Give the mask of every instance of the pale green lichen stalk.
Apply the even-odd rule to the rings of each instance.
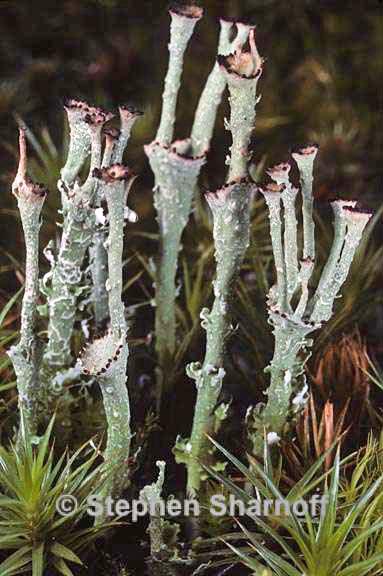
[[[96,209],[96,221],[97,225],[93,238],[92,245],[89,250],[90,256],[93,290],[92,299],[96,324],[98,329],[102,329],[105,325],[109,317],[108,296],[106,289],[106,283],[108,276],[107,251],[105,245],[107,238],[107,226],[105,226],[105,217],[101,203],[104,198],[103,187],[102,183],[98,183],[97,195],[95,203]],[[104,168],[109,166],[113,163],[118,163],[122,162],[124,152],[129,140],[133,126],[138,118],[142,116],[142,112],[131,106],[119,106],[120,124],[120,129],[108,128],[104,129],[105,145],[101,166]],[[130,221],[136,221],[137,217],[134,212],[126,208]]]
[[[303,238],[303,259],[310,258],[313,262],[315,258],[315,224],[313,216],[313,166],[316,155],[316,146],[308,146],[300,152],[291,154],[299,166],[300,177],[300,181],[302,200]]]
[[[108,295],[106,289],[106,284],[108,277],[108,257],[105,245],[107,238],[108,228],[106,224],[106,219],[103,208],[101,204],[103,199],[103,187],[101,182],[98,182],[97,186],[95,203],[96,227],[92,240],[92,244],[89,248],[89,255],[92,280],[92,299],[95,323],[98,330],[102,330],[105,326],[109,317]],[[103,168],[107,167],[111,164],[113,155],[118,141],[120,137],[120,131],[114,128],[108,128],[104,129],[105,145],[101,166]]]
[[[36,312],[39,296],[39,236],[41,211],[48,191],[39,184],[34,184],[27,175],[27,163],[25,133],[21,128],[19,134],[19,141],[20,155],[18,171],[12,186],[12,193],[16,196],[23,228],[26,251],[25,280],[25,286],[22,304],[20,338],[19,342],[8,351],[15,370],[17,382],[19,409],[25,424],[31,434],[36,434],[43,410],[41,387],[39,373],[42,354],[42,344],[37,335],[36,328]]]
[[[182,233],[189,217],[192,198],[200,169],[205,160],[204,158],[190,158],[183,155],[184,149],[189,147],[188,141],[175,143],[171,149],[166,149],[156,142],[145,147],[155,178],[154,200],[159,228],[159,255],[156,262],[155,288],[156,312],[156,348],[160,367],[164,369],[168,367],[175,350],[175,327],[176,271]]]
[[[13,187],[14,193],[17,197],[25,234],[27,254],[26,287],[22,316],[22,324],[20,345],[11,350],[20,387],[20,407],[24,409],[26,421],[32,430],[36,432],[40,419],[45,420],[56,407],[66,381],[78,377],[79,371],[77,367],[72,367],[71,341],[75,319],[81,297],[85,302],[96,300],[95,311],[96,325],[100,327],[110,315],[114,340],[123,338],[126,331],[123,306],[121,301],[122,281],[122,232],[125,219],[136,220],[136,214],[125,206],[128,187],[124,184],[127,174],[122,176],[109,174],[110,179],[121,192],[110,195],[111,186],[97,173],[101,168],[105,171],[115,159],[121,159],[134,122],[141,113],[130,107],[120,107],[120,130],[113,137],[106,135],[106,141],[103,147],[104,127],[113,115],[80,101],[70,100],[66,106],[70,130],[70,141],[67,161],[62,170],[58,186],[62,196],[63,213],[62,236],[56,247],[51,241],[45,252],[51,267],[39,286],[45,297],[48,319],[47,342],[43,352],[37,338],[33,335],[35,310],[39,294],[38,275],[38,250],[39,216],[43,200],[42,188],[32,183],[26,176],[25,133],[20,132],[20,165]],[[94,285],[88,286],[85,264],[88,248],[90,252],[89,262]],[[103,198],[108,202],[109,220],[115,224],[108,226],[101,204]],[[85,179],[80,181],[80,173],[90,155],[90,165]],[[106,231],[114,249],[105,253]],[[104,256],[109,257],[109,265],[114,268],[108,276],[108,263]],[[62,421],[65,411],[59,411]],[[107,295],[107,281],[111,289]],[[113,167],[118,172],[118,164]]]
[[[61,191],[63,204],[63,232],[56,256],[50,255],[51,271],[43,278],[42,289],[47,298],[49,320],[48,325],[48,341],[43,360],[42,377],[46,391],[48,412],[54,409],[57,400],[63,392],[63,384],[73,371],[68,370],[72,362],[71,343],[73,328],[80,299],[92,293],[90,300],[94,302],[94,311],[97,328],[104,327],[109,317],[109,308],[106,284],[108,277],[107,253],[105,247],[107,229],[101,203],[104,198],[104,184],[94,176],[94,170],[107,167],[117,159],[121,159],[133,125],[140,113],[129,107],[120,107],[120,130],[113,134],[113,130],[105,128],[105,124],[114,116],[84,102],[70,100],[66,106],[70,130],[70,142],[67,161],[62,171],[58,187]],[[86,179],[82,184],[78,177],[80,170],[90,154],[90,165]],[[88,250],[91,276],[93,282],[91,287],[86,281],[87,271],[84,266]],[[127,215],[132,219],[133,212],[126,209]]]
[[[82,371],[87,375],[93,376],[101,388],[106,419],[108,424],[107,433],[107,444],[104,452],[105,470],[105,482],[102,489],[101,497],[111,496],[117,498],[121,495],[128,482],[129,468],[129,458],[131,437],[130,422],[130,407],[128,393],[126,385],[126,371],[128,356],[128,349],[124,335],[118,339],[111,331],[105,336],[92,342],[84,351],[79,360]]]
[[[169,50],[169,61],[167,74],[165,80],[162,98],[163,102],[160,122],[156,137],[156,141],[165,146],[169,146],[173,139],[175,116],[178,94],[181,82],[184,54],[196,24],[203,14],[203,9],[196,6],[190,5],[173,4],[169,11],[171,16],[171,22]]]
[[[119,497],[127,484],[129,471],[129,457],[131,437],[130,422],[130,408],[128,392],[126,384],[127,376],[128,347],[126,338],[127,330],[124,305],[122,299],[122,285],[123,238],[126,202],[129,189],[134,179],[129,169],[120,164],[114,164],[109,167],[95,170],[94,175],[104,186],[104,193],[108,208],[109,235],[107,240],[108,262],[108,272],[107,290],[111,323],[109,332],[103,337],[96,340],[86,348],[80,359],[80,364],[84,373],[94,376],[101,388],[108,427],[108,436],[106,449],[104,455],[106,467],[106,480],[103,490],[103,496]]]
[[[249,35],[250,52],[244,52],[239,48],[231,55],[225,58],[219,55],[218,60],[227,75],[230,95],[229,99],[231,111],[230,122],[227,126],[232,135],[232,143],[230,151],[228,182],[231,182],[246,177],[248,173],[247,168],[250,156],[248,151],[251,137],[254,127],[257,82],[262,70],[262,60],[258,53],[255,43],[255,33],[253,28]],[[245,81],[250,78],[254,79],[250,81]]]
[[[90,170],[84,183],[80,184],[78,180],[72,181],[75,170],[68,171],[64,166],[61,180],[58,185],[62,192],[64,211],[63,231],[57,255],[51,259],[51,271],[43,278],[42,289],[47,298],[49,319],[48,324],[48,341],[44,354],[42,369],[42,377],[47,394],[47,403],[53,410],[57,393],[61,393],[62,372],[66,370],[72,361],[71,348],[71,340],[79,297],[88,289],[84,282],[83,263],[88,249],[92,242],[96,222],[94,206],[96,183],[92,170],[100,166],[102,149],[101,142],[103,125],[113,116],[98,109],[81,102],[71,101],[67,107],[69,121],[76,122],[71,127],[71,137],[82,142],[76,135],[78,131],[83,139],[87,130],[91,146]],[[66,165],[77,167],[77,163],[68,160]],[[70,145],[69,155],[77,150],[77,144],[75,149]],[[81,157],[85,159],[85,152]]]
[[[264,433],[270,444],[276,443],[287,432],[290,422],[306,403],[308,388],[303,370],[313,341],[307,337],[331,317],[335,299],[347,277],[354,255],[371,214],[358,209],[355,202],[339,200],[331,203],[335,216],[333,245],[316,290],[311,297],[309,282],[314,268],[315,242],[313,215],[312,175],[314,160],[318,149],[314,146],[308,146],[293,154],[301,176],[302,212],[303,231],[302,256],[298,265],[297,222],[295,208],[297,191],[292,187],[289,177],[290,163],[281,164],[270,170],[269,174],[274,182],[268,185],[262,192],[269,210],[270,230],[277,277],[276,285],[271,288],[268,299],[269,320],[272,326],[275,340],[274,356],[267,370],[270,374],[270,383],[267,393],[267,404],[249,409],[247,423],[255,453],[262,454]]]
[[[214,432],[215,418],[214,414],[225,374],[224,366],[225,346],[231,330],[230,317],[230,303],[236,278],[239,272],[249,241],[249,202],[253,184],[249,181],[247,165],[250,158],[249,146],[251,134],[254,128],[257,83],[262,71],[262,62],[255,47],[254,30],[250,31],[251,52],[246,52],[238,49],[234,55],[219,58],[221,73],[225,75],[229,87],[231,112],[229,125],[232,133],[232,142],[229,172],[226,185],[218,191],[207,195],[207,200],[212,211],[214,224],[213,229],[217,267],[214,288],[215,299],[211,311],[205,309],[201,312],[202,324],[206,331],[207,337],[205,358],[202,366],[198,363],[189,364],[187,374],[196,381],[197,396],[192,429],[190,440],[183,444],[183,455],[179,450],[182,444],[178,441],[175,452],[178,460],[186,463],[188,476],[187,491],[192,495],[196,493],[200,487],[202,469],[200,463],[207,460],[208,450],[206,434]]]
[[[202,15],[202,9],[195,6],[183,6],[175,4],[170,10],[171,20],[168,69],[163,92],[163,102],[160,122],[155,141],[144,147],[155,177],[154,198],[159,228],[159,253],[156,263],[155,287],[156,315],[156,350],[161,373],[158,375],[157,406],[159,410],[163,389],[164,374],[168,369],[175,350],[175,309],[176,289],[175,280],[181,236],[189,215],[193,192],[204,158],[193,158],[188,155],[191,142],[187,141],[171,144],[173,139],[176,107],[183,66],[183,56],[196,24]]]
[[[119,135],[112,153],[112,163],[121,163],[123,160],[123,155],[131,135],[132,128],[139,117],[143,116],[143,112],[133,106],[127,105],[123,105],[119,107],[120,125]]]
[[[74,182],[86,160],[89,156],[91,148],[91,140],[89,128],[85,121],[85,116],[91,112],[90,108],[86,102],[78,101],[73,99],[68,101],[65,107],[67,113],[70,133],[69,147],[66,162],[61,171],[62,190],[65,194],[65,189],[69,189],[73,186]],[[64,207],[66,198],[64,193],[63,202]]]
[[[221,72],[219,63],[217,59],[206,82],[198,103],[195,114],[190,137],[193,156],[200,156],[208,151],[213,133],[217,112],[227,80],[225,75]],[[220,56],[227,56],[243,46],[247,40],[251,26],[240,22],[234,22],[221,19],[220,24],[220,31],[217,54]],[[235,26],[237,31],[232,40],[231,37]]]
[[[126,201],[129,190],[135,177],[129,170],[121,164],[114,164],[109,167],[95,172],[98,178],[105,184],[104,193],[108,208],[109,232],[107,241],[108,261],[108,267],[109,273],[106,287],[108,294],[111,331],[117,336],[126,333],[125,307],[122,301],[123,278],[122,273],[123,268],[122,264],[123,260],[123,235],[124,223],[126,215]]]
[[[179,556],[179,551],[177,548],[177,541],[180,529],[179,524],[166,520],[164,516],[167,501],[162,493],[165,482],[165,474],[166,462],[157,460],[156,464],[159,471],[157,481],[144,487],[140,492],[140,500],[146,503],[148,511],[149,519],[149,525],[147,531],[150,538],[150,558],[147,562],[148,568],[148,574],[159,576],[175,576],[179,574],[179,566],[186,566],[192,562],[190,558],[185,559]]]
[[[183,7],[177,6],[170,10],[172,18],[169,65],[163,97],[163,105],[160,124],[155,141],[149,146],[145,147],[155,178],[154,196],[159,226],[159,254],[156,264],[155,286],[156,320],[156,349],[160,368],[163,372],[159,376],[158,383],[157,400],[159,405],[174,354],[176,342],[176,328],[175,303],[177,292],[175,280],[182,233],[189,217],[193,195],[201,168],[205,161],[205,155],[208,150],[213,131],[217,109],[227,81],[216,62],[208,78],[197,107],[190,138],[172,143],[174,128],[176,104],[183,64],[182,59],[195,24],[202,14],[202,10],[196,7]],[[250,27],[244,24],[237,23],[237,34],[231,39],[234,24],[221,20],[221,30],[218,49],[218,54],[227,54],[246,43]]]
[[[166,552],[166,545],[164,541],[164,529],[166,521],[161,513],[163,499],[162,494],[165,478],[165,473],[166,463],[163,461],[157,461],[156,464],[159,470],[157,481],[149,485],[146,485],[140,492],[140,499],[146,502],[149,512],[150,519],[149,523],[148,532],[150,536],[150,555],[154,558],[158,557],[164,549]]]

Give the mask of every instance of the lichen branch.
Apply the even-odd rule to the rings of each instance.
[[[163,145],[167,146],[171,144],[173,137],[177,99],[181,81],[184,53],[193,32],[195,25],[202,15],[202,9],[195,6],[184,6],[175,4],[170,8],[171,21],[168,70],[166,75],[162,99],[163,101],[161,117],[156,137],[156,141]]]
[[[206,197],[213,214],[213,233],[217,266],[214,284],[214,302],[211,311],[204,309],[201,313],[202,325],[206,330],[207,337],[205,358],[203,364],[195,363],[188,365],[187,374],[196,381],[197,396],[190,441],[185,444],[190,449],[178,460],[186,462],[188,475],[187,484],[188,494],[193,495],[199,491],[201,482],[201,463],[208,460],[207,433],[214,433],[215,420],[214,415],[225,374],[224,365],[225,348],[231,330],[230,319],[230,304],[235,283],[249,242],[250,196],[253,186],[248,177],[248,169],[250,136],[254,128],[257,83],[261,73],[262,65],[253,44],[249,53],[238,48],[236,54],[217,58],[228,85],[230,94],[230,128],[232,135],[232,145],[229,172],[226,186]],[[250,30],[250,37],[254,39],[254,31]]]
[[[331,204],[335,215],[333,244],[316,290],[311,298],[309,282],[314,268],[315,243],[312,207],[312,171],[317,148],[310,146],[293,154],[301,174],[303,236],[302,257],[298,271],[297,223],[295,212],[296,192],[289,181],[289,163],[281,164],[268,171],[274,182],[261,191],[269,208],[270,228],[275,266],[277,270],[277,283],[270,291],[268,299],[269,322],[272,326],[275,340],[274,355],[267,370],[270,374],[270,385],[267,391],[267,403],[252,411],[251,434],[254,452],[261,455],[263,449],[264,430],[267,438],[278,439],[287,433],[290,423],[305,404],[308,390],[304,370],[312,342],[308,337],[332,316],[334,301],[347,277],[354,255],[371,214],[356,207],[356,203],[349,201],[336,201]],[[284,210],[284,238],[282,243],[281,202]],[[294,303],[295,293],[300,297]]]
[[[159,254],[156,264],[155,295],[156,311],[156,348],[159,365],[158,376],[157,404],[159,409],[163,392],[171,385],[170,368],[175,349],[176,339],[175,302],[177,293],[175,281],[182,233],[190,213],[193,194],[201,167],[204,163],[212,135],[218,106],[227,81],[220,69],[220,64],[216,62],[208,78],[197,107],[190,138],[172,143],[176,97],[178,92],[184,49],[179,49],[172,57],[177,45],[174,34],[183,34],[183,47],[195,23],[190,22],[190,17],[201,17],[201,10],[188,7],[186,14],[182,8],[171,11],[172,19],[169,67],[163,96],[164,100],[160,125],[155,142],[145,148],[155,177],[154,198],[160,232],[159,237]],[[234,39],[229,38],[234,24],[222,20],[218,51],[222,56],[242,47],[248,38],[250,26],[238,22]],[[168,99],[169,90],[172,94],[172,100]]]
[[[12,192],[16,197],[23,227],[26,251],[25,280],[25,287],[22,305],[21,318],[20,339],[17,345],[12,347],[9,351],[9,355],[13,363],[16,375],[19,398],[19,408],[26,426],[31,434],[37,434],[43,411],[41,385],[39,372],[41,363],[42,344],[37,335],[36,322],[36,312],[39,296],[39,243],[40,217],[47,191],[42,185],[36,184],[27,176],[27,160],[25,132],[21,127],[19,133],[19,142],[20,156],[18,170],[12,186]]]
[[[80,364],[84,373],[94,376],[101,388],[108,427],[108,438],[104,455],[106,467],[106,477],[102,492],[103,497],[119,497],[127,484],[129,472],[129,458],[131,437],[130,422],[130,407],[128,391],[126,386],[128,357],[127,330],[124,305],[122,299],[122,275],[124,218],[127,196],[134,177],[133,173],[126,167],[121,164],[113,164],[108,167],[94,170],[93,176],[103,184],[108,209],[109,231],[107,243],[108,261],[108,277],[107,288],[111,323],[110,330],[106,335],[87,346],[80,358]]]
[[[48,331],[48,343],[44,353],[42,372],[42,380],[46,390],[47,414],[54,410],[57,398],[62,393],[60,371],[66,369],[72,361],[71,348],[71,340],[76,313],[78,300],[87,287],[82,284],[84,259],[93,239],[96,221],[95,206],[97,202],[97,183],[92,172],[100,166],[102,154],[101,135],[104,124],[110,120],[112,115],[100,109],[92,107],[84,102],[70,101],[66,108],[70,125],[71,137],[75,142],[69,146],[68,159],[62,171],[62,178],[59,183],[63,198],[63,231],[57,256],[51,263],[52,267],[42,283],[47,297],[49,314]],[[81,167],[80,160],[84,163],[89,151],[91,155],[91,165],[87,178],[83,184],[74,179]]]

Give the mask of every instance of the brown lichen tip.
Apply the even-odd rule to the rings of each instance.
[[[128,181],[135,177],[135,174],[126,166],[120,163],[116,163],[108,167],[100,168],[102,169],[96,168],[94,169],[92,175],[97,178],[108,184],[114,183],[120,181]]]
[[[84,101],[72,99],[68,99],[64,104],[64,108],[67,113],[69,122],[73,121],[76,122],[80,121],[84,121],[86,116],[90,114],[94,111],[94,108]]]
[[[133,118],[143,116],[144,112],[132,105],[121,105],[119,106],[119,110],[120,116],[122,121],[129,120]]]
[[[48,189],[42,184],[34,182],[26,175],[27,167],[26,131],[24,126],[19,126],[19,161],[17,173],[12,186],[12,192],[18,199],[22,199],[28,202],[34,202],[41,203],[47,195]]]
[[[335,199],[330,202],[331,207],[332,206],[333,210],[337,211],[341,214],[345,208],[348,207],[355,207],[357,203],[356,201],[350,200]]]
[[[27,187],[29,191],[31,197],[36,198],[44,198],[48,195],[48,190],[43,184],[39,183],[35,183],[31,180],[28,177],[27,182]]]
[[[96,127],[101,126],[111,120],[115,116],[111,113],[105,111],[100,108],[94,108],[91,112],[87,113],[84,118],[85,122],[91,126],[95,126]]]
[[[199,20],[203,15],[203,8],[196,5],[190,4],[183,4],[178,2],[174,2],[169,6],[169,11],[172,15],[184,17],[190,19]]]
[[[303,266],[310,266],[314,264],[314,260],[310,257],[307,257],[300,260],[300,264]]]
[[[199,155],[195,156],[192,155],[192,151],[191,140],[190,138],[183,139],[177,140],[172,143],[170,147],[171,152],[175,154],[179,157],[187,161],[196,161],[205,159],[208,151],[206,151]]]
[[[312,143],[302,147],[297,147],[292,150],[292,156],[295,157],[308,157],[312,156],[315,157],[317,153],[319,148],[318,144],[314,143]]]
[[[205,195],[206,200],[211,208],[216,207],[222,206],[226,203],[232,188],[226,187],[220,189],[213,192],[206,192]]]
[[[259,54],[255,42],[255,29],[251,28],[249,35],[249,39],[250,51],[248,52],[238,48],[235,53],[228,56],[218,55],[217,60],[223,71],[230,75],[233,75],[243,79],[253,80],[259,77],[262,72],[264,60]]]
[[[105,375],[108,371],[118,359],[123,347],[125,341],[125,337],[117,338],[109,331],[104,335],[90,343],[81,353],[79,359],[79,364],[81,369],[84,374],[91,375],[96,377]]]
[[[267,171],[267,173],[276,183],[282,182],[288,180],[291,167],[291,166],[289,162],[286,162],[275,165]]]
[[[19,199],[32,203],[40,203],[44,201],[48,193],[48,189],[42,184],[33,182],[27,175],[24,179],[19,181],[16,185],[12,187],[12,193]]]
[[[66,109],[81,110],[87,112],[89,112],[92,107],[85,101],[78,100],[74,99],[67,99],[64,104],[64,108]]]
[[[344,206],[343,211],[344,212],[348,222],[361,223],[365,225],[369,221],[373,214],[373,211],[369,209],[358,204],[352,206]]]
[[[253,20],[251,18],[243,17],[242,15],[240,19],[234,17],[226,16],[221,16],[218,21],[232,25],[241,26],[245,26],[249,28],[255,28],[255,24]]]
[[[206,191],[204,194],[206,200],[211,208],[216,207],[220,207],[224,205],[227,201],[232,191],[236,186],[247,185],[249,186],[249,194],[253,188],[257,188],[255,183],[247,178],[243,178],[238,180],[229,182],[216,191]]]
[[[191,155],[191,142],[190,138],[175,141],[169,146],[163,144],[157,141],[154,141],[149,144],[143,146],[147,155],[155,154],[160,151],[167,155],[169,159],[177,163],[181,163],[182,165],[197,166],[202,165],[206,162],[207,152],[209,151],[204,151],[201,155],[195,156]]]
[[[91,125],[96,125],[103,124],[113,118],[113,114],[105,111],[100,108],[89,105],[86,101],[77,100],[73,99],[70,99],[65,102],[64,107],[68,114],[69,118],[73,117],[77,120],[82,120],[86,122]]]
[[[282,183],[278,184],[275,182],[271,182],[266,184],[265,188],[258,187],[259,192],[263,195],[267,203],[271,202],[274,204],[278,205],[281,200],[281,196],[282,192],[286,189],[286,185]]]
[[[103,134],[105,138],[107,144],[114,143],[117,141],[120,135],[120,130],[116,128],[112,127],[107,127],[103,129]]]

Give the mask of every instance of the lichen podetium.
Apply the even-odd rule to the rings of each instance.
[[[95,176],[96,170],[104,169],[121,160],[134,123],[142,113],[129,106],[120,106],[120,130],[105,127],[114,115],[81,101],[69,100],[65,106],[70,129],[70,141],[67,159],[57,186],[61,192],[63,221],[61,238],[55,255],[50,258],[51,269],[45,276],[40,286],[47,299],[48,311],[48,339],[42,362],[41,378],[45,392],[46,414],[50,415],[65,392],[65,383],[69,378],[78,376],[78,372],[71,367],[73,360],[71,347],[74,324],[80,300],[91,288],[95,320],[97,329],[104,328],[110,317],[109,305],[106,284],[108,277],[108,258],[105,246],[109,229],[103,213],[102,202],[105,196],[105,183]],[[78,175],[90,154],[90,165],[85,180],[81,182]],[[84,266],[89,253],[89,268],[92,284],[90,288],[86,279],[88,269]],[[126,208],[130,217],[134,214]]]
[[[63,392],[63,385],[65,374],[72,362],[71,342],[78,303],[81,296],[87,288],[84,278],[83,264],[88,250],[91,245],[96,227],[96,216],[94,206],[96,194],[96,181],[93,175],[93,169],[100,166],[102,157],[102,132],[104,124],[110,120],[113,115],[80,101],[69,100],[66,107],[70,129],[70,142],[67,160],[62,170],[58,187],[61,192],[63,217],[62,234],[57,251],[57,255],[50,259],[51,269],[45,276],[42,282],[42,290],[47,299],[48,309],[48,340],[44,353],[41,378],[46,392],[47,417],[55,410],[57,402]],[[76,176],[90,154],[90,168],[86,179],[82,184]]]
[[[110,328],[107,334],[88,345],[80,356],[80,364],[83,372],[94,377],[101,388],[108,427],[108,435],[106,449],[104,453],[106,469],[106,478],[102,496],[119,497],[127,484],[129,471],[129,458],[131,437],[129,396],[126,384],[128,355],[127,328],[122,292],[123,284],[122,280],[123,236],[126,203],[129,190],[134,180],[134,174],[126,167],[121,164],[112,164],[111,166],[94,170],[94,177],[104,185],[104,193],[108,207],[109,223],[109,232],[107,242],[108,264],[108,276],[107,287],[110,316]]]
[[[347,277],[354,255],[371,214],[356,206],[356,202],[337,200],[331,203],[335,217],[333,244],[316,289],[310,297],[311,290],[309,283],[315,264],[315,229],[313,215],[313,167],[318,148],[312,145],[300,149],[292,154],[300,173],[300,189],[302,200],[303,239],[300,260],[297,239],[296,198],[299,191],[292,186],[289,176],[290,163],[278,164],[268,172],[273,182],[261,190],[269,210],[270,230],[277,281],[270,291],[268,297],[269,322],[272,326],[275,340],[274,354],[270,364],[266,369],[270,374],[270,383],[267,393],[267,403],[251,409],[246,417],[254,452],[262,455],[265,436],[272,443],[277,443],[282,436],[287,433],[290,423],[305,405],[308,394],[308,388],[304,371],[310,348],[313,342],[309,335],[320,328],[332,316],[334,301]]]
[[[12,361],[16,373],[19,409],[30,434],[37,434],[39,424],[44,413],[43,393],[40,378],[40,370],[43,348],[43,344],[37,335],[36,320],[39,295],[39,234],[41,223],[41,214],[47,191],[43,186],[35,183],[27,176],[27,158],[25,132],[21,127],[19,133],[19,144],[20,154],[18,171],[12,186],[12,193],[16,196],[23,228],[26,251],[25,280],[25,286],[21,314],[20,340],[17,345],[12,346],[8,353]]]
[[[208,442],[205,434],[214,432],[215,412],[225,373],[224,362],[226,343],[231,330],[230,317],[230,301],[233,294],[234,287],[249,241],[250,201],[251,193],[255,188],[248,174],[248,165],[251,155],[249,148],[251,135],[254,129],[257,84],[262,72],[263,62],[258,53],[255,43],[255,30],[251,29],[249,38],[250,48],[249,52],[238,46],[234,55],[218,56],[218,63],[228,85],[230,96],[230,121],[228,125],[232,136],[231,156],[226,184],[216,192],[207,194],[206,198],[213,215],[213,233],[215,249],[216,269],[216,277],[214,283],[214,302],[211,311],[203,309],[201,313],[202,325],[206,332],[207,337],[205,357],[203,363],[191,363],[187,368],[188,375],[196,381],[197,395],[190,440],[182,442],[178,440],[175,451],[177,460],[187,464],[187,492],[192,495],[199,491],[201,480],[201,462],[206,462],[208,458]]]
[[[168,70],[164,85],[163,104],[160,123],[155,140],[145,148],[155,179],[154,193],[155,205],[159,227],[159,253],[156,260],[155,291],[156,320],[155,333],[158,364],[157,393],[157,406],[159,410],[163,394],[171,388],[173,362],[176,344],[176,322],[175,305],[177,293],[176,278],[178,255],[181,248],[181,236],[189,218],[193,196],[201,169],[205,162],[213,132],[217,111],[227,80],[217,60],[208,77],[197,106],[190,137],[179,141],[173,141],[177,97],[181,82],[184,54],[196,23],[202,15],[202,10],[194,6],[185,7],[177,4],[170,9],[171,21]],[[225,56],[242,47],[249,35],[250,26],[241,22],[235,23],[222,19],[218,47],[218,55]]]

